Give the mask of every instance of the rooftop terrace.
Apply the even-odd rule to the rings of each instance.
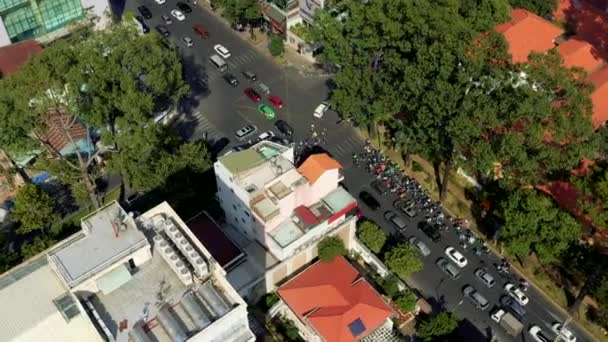
[[[142,232],[136,226],[134,221],[115,201],[82,219],[82,232],[69,240],[61,247],[49,253],[49,259],[68,285],[72,287],[93,275],[110,264],[130,254],[134,251],[148,245],[148,241]]]

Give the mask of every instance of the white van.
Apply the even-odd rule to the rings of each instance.
[[[228,66],[226,62],[219,56],[215,54],[213,55],[211,55],[209,59],[220,71],[221,72],[227,70]]]

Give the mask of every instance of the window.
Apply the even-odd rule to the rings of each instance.
[[[250,217],[250,214],[246,211],[244,211],[245,215],[248,217]]]
[[[236,205],[233,204],[232,206],[234,211],[238,210],[237,209]]]
[[[70,293],[68,292],[53,301],[57,308],[61,313],[66,321],[69,322],[73,318],[80,314],[80,311],[76,303]]]
[[[245,219],[243,218],[241,218],[242,223],[246,223]]]
[[[367,329],[360,318],[357,318],[348,325],[348,327],[353,337],[356,337],[360,335]]]

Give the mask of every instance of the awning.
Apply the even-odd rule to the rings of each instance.
[[[117,289],[126,283],[131,279],[131,275],[125,264],[121,264],[121,265],[104,275],[96,280],[97,285],[100,291],[105,295],[106,295]]]

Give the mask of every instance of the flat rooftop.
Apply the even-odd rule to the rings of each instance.
[[[145,236],[136,226],[135,222],[116,202],[112,202],[83,219],[82,224],[82,233],[71,239],[58,249],[49,254],[49,259],[54,263],[61,275],[70,286],[74,286],[79,282],[112,262],[121,258],[140,248],[149,245]]]
[[[228,272],[239,264],[243,262],[246,256],[239,246],[234,242],[208,217],[206,213],[202,213],[187,221],[187,225],[195,236],[205,247],[226,272]]]
[[[108,294],[98,293],[91,298],[91,302],[117,342],[128,342],[135,330],[146,335],[154,341],[161,342],[171,342],[175,340],[182,340],[180,336],[189,337],[202,330],[232,310],[233,305],[209,279],[194,291],[184,286],[174,272],[159,254],[155,253],[152,259],[141,267],[128,282]],[[165,327],[166,316],[178,324],[177,330]],[[121,322],[125,322],[126,328],[120,329]]]

